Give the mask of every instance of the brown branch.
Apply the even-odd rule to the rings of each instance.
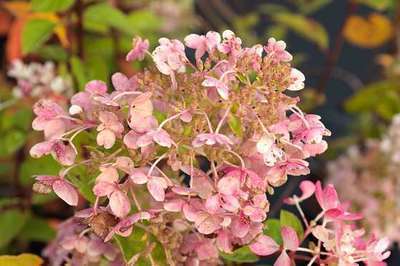
[[[328,83],[331,77],[333,71],[341,53],[344,42],[344,31],[347,20],[352,14],[356,11],[357,5],[354,0],[347,0],[347,4],[345,17],[342,23],[336,36],[334,45],[333,49],[329,50],[327,55],[323,72],[322,72],[320,80],[317,86],[317,91],[322,94],[326,89]]]
[[[83,14],[84,8],[82,0],[77,0],[76,3],[75,8],[75,12],[77,16],[76,34],[77,44],[77,54],[80,59],[83,59],[84,57],[84,39],[83,20]]]

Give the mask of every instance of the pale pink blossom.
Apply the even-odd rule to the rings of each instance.
[[[200,147],[204,145],[210,145],[208,146],[219,145],[228,146],[233,145],[233,141],[228,137],[222,134],[214,133],[203,133],[205,134],[200,134],[196,136],[194,140],[193,139],[192,144],[195,148]]]
[[[184,41],[185,41],[186,46],[196,50],[195,53],[196,60],[200,60],[203,55],[207,52],[212,52],[218,45],[221,41],[221,38],[219,33],[213,31],[209,31],[206,35],[191,34],[185,37]]]
[[[147,51],[149,47],[149,41],[146,39],[143,40],[141,37],[134,37],[132,41],[132,48],[126,56],[126,61],[143,60]]]
[[[278,41],[274,38],[272,37],[268,39],[268,42],[266,46],[264,46],[264,50],[266,51],[268,57],[272,59],[273,61],[278,63],[283,62],[290,62],[293,58],[293,57],[290,53],[285,50],[286,48],[286,44],[285,42],[281,40]]]
[[[166,75],[170,75],[174,72],[184,72],[186,68],[185,66],[187,61],[188,61],[185,54],[185,49],[183,44],[178,40],[171,40],[166,38],[162,38],[158,40],[160,44],[153,52],[153,59],[157,67],[160,72]]]

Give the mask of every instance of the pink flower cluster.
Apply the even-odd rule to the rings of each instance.
[[[156,237],[163,247],[168,264],[201,265],[214,265],[220,263],[219,252],[231,253],[238,247],[253,245],[259,241],[269,209],[268,193],[272,195],[274,187],[284,184],[289,176],[309,174],[307,158],[315,156],[325,151],[328,145],[322,137],[331,135],[316,115],[304,114],[297,106],[298,98],[285,95],[286,90],[298,90],[304,88],[304,76],[290,65],[291,56],[285,49],[285,42],[270,39],[265,46],[242,47],[242,41],[232,31],[226,31],[221,35],[216,32],[209,32],[205,35],[190,34],[184,42],[162,38],[153,52],[148,52],[148,41],[136,38],[127,60],[137,60],[149,55],[156,65],[129,78],[119,72],[113,75],[111,80],[114,90],[104,82],[95,80],[88,83],[83,91],[73,95],[68,111],[49,100],[41,100],[33,107],[37,117],[33,123],[34,129],[44,132],[45,140],[32,147],[31,156],[51,155],[64,167],[58,176],[36,176],[36,190],[43,192],[53,191],[68,204],[76,206],[78,201],[79,176],[73,176],[74,168],[87,169],[94,176],[89,184],[96,199],[86,219],[93,219],[102,212],[116,220],[99,233],[89,224],[87,229],[106,241],[113,241],[116,235],[127,237],[139,226]],[[359,216],[348,213],[345,206],[321,197],[325,217],[340,220],[355,219]],[[281,261],[287,261],[286,250],[295,250],[296,243],[286,240]],[[91,142],[82,146],[78,140],[83,133]],[[190,61],[186,55],[191,51],[195,52],[195,62]],[[292,229],[286,228],[284,234],[293,235]]]
[[[259,235],[254,242],[250,244],[250,249],[255,253],[261,256],[267,256],[279,252],[280,254],[273,266],[283,266],[292,265],[298,253],[309,254],[310,265],[314,262],[318,265],[332,265],[355,266],[362,262],[368,265],[386,265],[383,261],[390,256],[390,251],[387,251],[390,243],[388,238],[376,239],[374,235],[369,239],[362,238],[366,231],[357,228],[353,222],[362,218],[359,214],[351,213],[347,211],[348,204],[340,202],[336,191],[333,185],[328,185],[323,189],[319,181],[315,184],[309,181],[304,181],[299,185],[302,192],[302,196],[294,196],[285,200],[287,204],[296,205],[306,227],[304,235],[300,238],[298,233],[292,227],[284,226],[281,227],[281,234],[283,242],[282,246],[278,245],[270,236],[264,235]],[[300,205],[300,203],[314,195],[322,211],[312,220],[307,220]],[[301,243],[311,234],[316,241],[312,244],[308,243],[308,248],[301,247]]]
[[[344,199],[353,202],[357,208],[366,218],[361,222],[370,232],[380,237],[387,236],[393,242],[400,242],[400,211],[399,198],[400,188],[399,184],[400,156],[400,116],[397,115],[393,118],[392,123],[385,133],[381,140],[374,139],[369,140],[364,147],[352,146],[342,155],[334,161],[329,162],[328,167],[328,172],[329,182],[334,184]]]
[[[72,84],[69,79],[58,74],[53,63],[49,61],[42,64],[33,62],[33,63],[26,64],[19,60],[17,60],[12,63],[7,75],[10,77],[16,79],[17,85],[13,90],[14,96],[18,98],[25,97],[31,97],[35,98],[44,97],[50,97],[60,95],[64,95],[69,96],[72,92]]]

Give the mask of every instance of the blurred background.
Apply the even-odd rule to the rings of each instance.
[[[54,225],[74,212],[50,195],[43,196],[31,192],[32,176],[39,173],[57,173],[59,167],[51,158],[31,159],[28,152],[31,144],[41,136],[31,130],[33,103],[42,97],[50,97],[63,102],[75,91],[81,90],[87,81],[97,79],[109,82],[111,74],[117,71],[130,74],[146,66],[147,62],[127,63],[124,59],[131,46],[132,37],[137,35],[149,39],[152,47],[156,46],[159,37],[182,38],[191,32],[203,33],[209,30],[222,31],[230,28],[248,45],[259,43],[264,44],[269,37],[285,40],[288,46],[288,51],[294,55],[294,65],[306,75],[306,88],[301,93],[303,111],[321,114],[324,123],[334,134],[328,141],[330,146],[327,152],[312,163],[312,176],[306,178],[314,180],[335,179],[335,160],[349,153],[349,146],[356,150],[363,159],[369,154],[371,140],[378,142],[384,137],[393,117],[400,112],[400,4],[398,0],[225,0],[54,0],[9,1],[1,0],[0,5],[0,234],[0,254],[17,254],[23,252],[39,254],[48,241],[55,236]],[[396,236],[400,240],[400,203],[396,198],[385,208],[379,221],[383,222],[389,220],[393,242],[393,252],[388,265],[400,265]],[[278,189],[272,200],[271,217],[279,215],[282,199],[294,192],[300,178],[292,179],[283,187]],[[389,186],[399,183],[397,174],[378,174],[374,172],[368,184],[379,188],[383,177],[394,181]],[[365,167],[389,168],[389,163],[367,158]],[[39,73],[45,78],[32,82],[32,75]],[[381,200],[373,190],[371,198],[377,201]],[[396,217],[385,217],[386,213],[394,213]],[[307,211],[311,214],[315,211],[310,206]],[[331,165],[329,172],[326,165]]]

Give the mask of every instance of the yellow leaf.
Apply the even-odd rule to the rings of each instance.
[[[40,257],[33,254],[24,253],[17,256],[7,255],[0,256],[0,266],[39,266],[43,264],[43,260]]]
[[[69,46],[69,42],[68,40],[65,26],[63,24],[59,23],[56,27],[54,31],[60,41],[60,42],[63,47],[67,47]]]
[[[1,5],[15,16],[18,17],[24,16],[30,12],[31,11],[31,7],[30,3],[23,1],[11,1],[13,2],[2,3]]]
[[[50,21],[56,24],[54,31],[63,47],[68,47],[69,45],[69,41],[68,41],[66,29],[62,22],[60,18],[56,13],[50,12],[40,12],[36,13],[31,13],[29,16],[30,19],[42,19]]]
[[[348,18],[344,30],[344,35],[347,41],[357,46],[364,48],[373,48],[378,47],[388,41],[393,35],[393,28],[390,20],[386,17],[380,14],[376,13],[371,13],[366,19],[360,16],[354,15]]]

